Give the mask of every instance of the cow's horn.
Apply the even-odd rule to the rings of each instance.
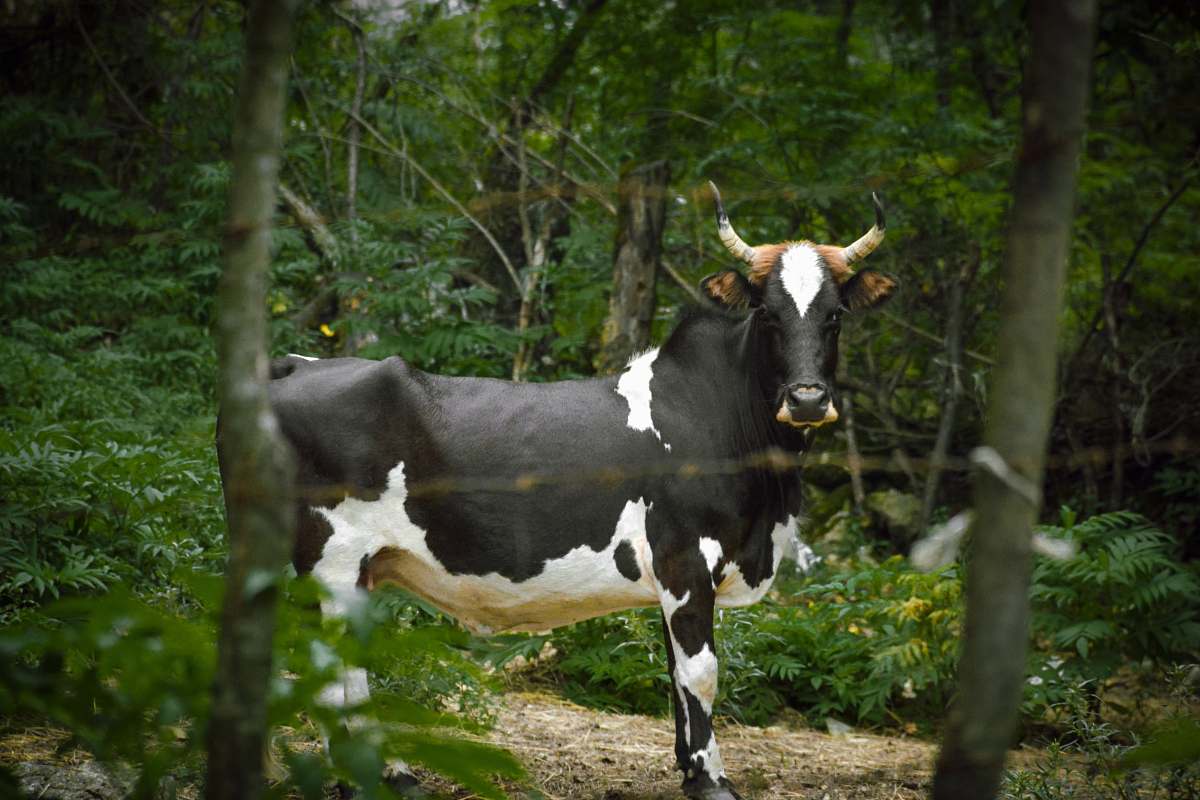
[[[747,245],[733,229],[723,206],[719,191],[714,182],[708,181],[714,198],[717,221],[718,234],[722,242],[733,256],[748,264],[753,265],[756,253],[755,248]]]
[[[882,241],[885,234],[886,224],[882,205],[876,194],[872,191],[872,197],[875,208],[876,220],[874,226],[857,241],[841,250],[847,264],[860,260],[870,254]]]

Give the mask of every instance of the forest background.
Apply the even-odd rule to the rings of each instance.
[[[1028,42],[1021,3],[909,2],[508,2],[304,5],[297,21],[269,303],[273,354],[402,356],[423,370],[545,381],[597,375],[663,337],[703,276],[730,265],[715,233],[707,179],[717,182],[741,236],[752,243],[802,238],[847,244],[870,225],[872,190],[888,208],[888,237],[871,263],[900,277],[903,289],[884,313],[855,320],[842,334],[843,423],[821,435],[809,466],[811,522],[804,535],[824,559],[811,576],[792,575],[765,606],[722,617],[722,712],[758,724],[792,708],[818,722],[828,715],[914,733],[934,731],[951,693],[962,606],[958,567],[918,575],[901,558],[924,531],[970,505],[966,454],[979,441],[998,324],[999,283]],[[193,624],[227,553],[213,442],[215,357],[210,334],[226,207],[231,110],[243,53],[244,7],[237,2],[30,3],[0,9],[0,132],[6,145],[0,184],[0,493],[0,613],[7,650],[37,668],[3,667],[5,706],[58,719],[99,750],[123,741],[88,718],[78,680],[130,667],[90,656],[50,674],[36,653],[94,648],[135,598],[159,626]],[[1194,696],[1186,666],[1200,660],[1197,511],[1200,507],[1200,348],[1194,322],[1199,292],[1200,9],[1178,3],[1102,3],[1061,334],[1057,396],[1045,487],[1045,532],[1081,545],[1073,561],[1038,560],[1024,734],[1057,736],[1069,727],[1062,704],[1096,713],[1106,684]],[[622,614],[546,636],[471,640],[423,604],[396,595],[385,602],[388,624],[442,633],[388,651],[379,680],[409,700],[486,721],[486,666],[543,653],[545,677],[572,699],[616,709],[664,713],[667,696],[654,616]],[[179,707],[155,717],[155,726],[204,713],[204,697],[167,679],[205,652],[204,635],[197,635],[155,685],[112,690],[130,724],[169,697]],[[92,622],[74,624],[80,607],[50,603],[65,596],[91,604]]]

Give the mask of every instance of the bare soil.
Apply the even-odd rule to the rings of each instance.
[[[496,724],[485,739],[508,749],[524,763],[529,774],[529,784],[505,786],[512,797],[543,795],[548,800],[680,800],[680,775],[674,768],[674,736],[672,720],[589,710],[541,691],[512,691],[501,697]],[[912,738],[876,736],[857,732],[836,736],[799,726],[749,727],[718,719],[717,734],[729,777],[744,796],[753,800],[780,798],[812,798],[816,800],[873,800],[927,797],[935,750],[932,744]],[[0,762],[15,768],[26,792],[32,797],[97,800],[120,798],[129,778],[99,767],[81,750],[59,750],[68,735],[53,728],[29,728],[16,732],[0,735]],[[421,773],[422,783],[437,794],[466,800],[470,795],[435,775]],[[198,797],[198,786],[176,786],[179,798]]]
[[[510,750],[526,765],[533,787],[551,800],[583,798],[610,800],[677,800],[682,775],[674,769],[674,730],[672,720],[589,710],[544,693],[516,692],[507,695],[489,740]],[[932,744],[909,738],[884,737],[854,732],[836,737],[807,728],[777,725],[765,728],[747,727],[719,718],[716,729],[728,775],[743,796],[757,800],[793,798],[876,800],[927,797],[935,750]]]

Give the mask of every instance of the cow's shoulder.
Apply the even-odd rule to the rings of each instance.
[[[384,483],[388,470],[404,457],[404,450],[420,438],[419,428],[427,400],[420,372],[396,357],[380,361],[352,358],[341,358],[285,363],[286,374],[271,381],[269,388],[272,407],[284,432],[301,459],[302,481],[317,483],[346,483],[370,488]]]

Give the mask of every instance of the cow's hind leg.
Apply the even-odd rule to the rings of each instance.
[[[322,556],[313,567],[312,572],[330,594],[321,604],[322,616],[343,617],[353,612],[356,606],[366,602],[371,582],[364,572],[369,564],[368,554],[364,553],[357,563],[348,558],[336,558],[339,548],[325,547]],[[351,708],[366,702],[370,697],[367,671],[359,666],[341,669],[338,679],[322,688],[317,702],[329,708]],[[388,761],[382,776],[384,782],[397,794],[411,798],[425,797],[418,780],[405,762],[396,759]],[[352,797],[355,791],[340,782],[337,787],[338,793],[343,798]],[[312,514],[309,518],[310,523],[328,525],[325,520]],[[353,716],[346,720],[346,726],[352,729],[358,722]],[[323,738],[326,753],[329,754],[329,738],[327,734]],[[331,529],[322,539],[327,542],[334,534]]]
[[[727,778],[712,726],[712,707],[716,697],[718,670],[713,631],[714,591],[705,566],[701,561],[698,569],[684,569],[685,574],[696,576],[697,580],[689,580],[681,595],[666,586],[662,590],[662,604],[674,691],[672,699],[676,709],[676,756],[684,776],[682,788],[685,795],[696,800],[741,800]]]

